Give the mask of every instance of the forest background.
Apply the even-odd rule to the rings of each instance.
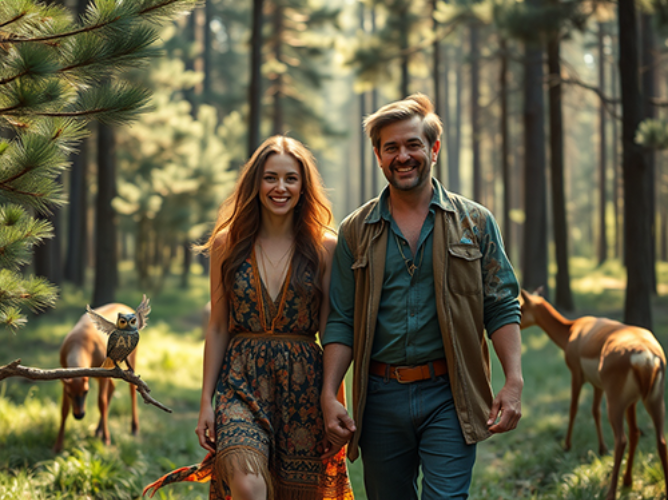
[[[86,306],[119,300],[135,306],[143,292],[153,300],[152,326],[142,338],[139,373],[176,412],[165,416],[154,407],[143,408],[141,438],[133,440],[124,428],[128,407],[119,390],[112,405],[114,446],[106,449],[90,437],[94,410],[82,425],[69,422],[65,454],[56,457],[49,451],[57,425],[59,384],[7,379],[0,387],[0,498],[136,498],[141,485],[170,468],[199,460],[194,433],[201,361],[201,313],[207,298],[207,260],[190,249],[208,233],[220,202],[230,192],[240,167],[265,136],[284,132],[303,141],[315,152],[338,221],[385,185],[360,125],[364,116],[386,103],[419,90],[432,98],[444,123],[443,149],[433,174],[448,188],[489,206],[499,219],[509,255],[525,289],[545,286],[553,303],[573,317],[590,311],[652,328],[664,346],[668,337],[668,270],[668,180],[663,149],[668,143],[665,112],[668,78],[665,66],[668,8],[663,2],[503,1],[465,2],[425,1],[207,0],[186,16],[160,25],[159,55],[147,67],[126,70],[124,79],[151,93],[150,108],[129,125],[91,122],[69,157],[70,166],[54,175],[66,204],[32,207],[46,237],[20,267],[20,275],[45,277],[42,302],[31,302],[31,293],[6,300],[21,282],[2,271],[2,320],[11,327],[23,324],[22,306],[54,309],[29,321],[24,329],[4,332],[1,364],[20,357],[27,366],[56,367],[58,345]],[[571,453],[561,451],[568,395],[568,379],[561,356],[541,332],[530,332],[524,339],[526,391],[524,430],[481,446],[474,491],[475,498],[595,498],[604,490],[610,460],[590,454],[589,420],[578,421],[583,432]],[[654,498],[664,482],[650,443],[641,444],[639,480],[628,498]],[[17,124],[4,106],[1,155],[15,140]],[[202,487],[189,485],[166,498],[203,498]],[[75,18],[85,12],[88,1],[57,1]],[[359,463],[351,467],[357,494],[362,498]],[[9,69],[2,66],[3,96]],[[56,300],[47,281],[61,289]]]

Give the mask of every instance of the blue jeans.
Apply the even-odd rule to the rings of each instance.
[[[476,454],[476,445],[466,445],[456,413],[448,375],[406,384],[374,375],[370,375],[360,446],[364,468],[365,489],[369,500],[418,500],[417,480],[420,465],[423,473],[422,488],[422,500],[467,499],[471,476]]]

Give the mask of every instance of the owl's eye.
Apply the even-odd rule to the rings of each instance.
[[[119,324],[120,326],[124,326],[126,324],[126,320],[124,319],[119,319]]]
[[[132,318],[130,321],[130,325],[133,326],[135,326],[137,322],[137,319],[136,318]]]

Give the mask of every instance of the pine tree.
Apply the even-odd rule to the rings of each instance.
[[[35,218],[35,214],[48,214],[64,203],[62,187],[56,179],[68,166],[68,156],[86,134],[86,123],[94,118],[105,124],[124,124],[144,110],[150,94],[146,90],[130,85],[119,77],[125,69],[140,65],[156,51],[152,46],[157,37],[157,26],[192,6],[197,0],[97,0],[91,3],[83,16],[75,22],[64,8],[37,3],[33,0],[2,0],[0,6],[0,323],[15,328],[25,323],[24,307],[37,311],[54,305],[57,289],[43,279],[22,276],[21,269],[30,262],[32,246],[52,235],[50,223]]]

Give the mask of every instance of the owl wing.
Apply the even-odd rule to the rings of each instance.
[[[89,317],[96,327],[99,330],[109,335],[116,329],[116,325],[105,318],[96,312],[87,304],[87,312]]]
[[[143,299],[139,305],[136,309],[135,314],[137,318],[137,330],[141,330],[146,326],[149,313],[151,312],[151,307],[149,303],[149,299],[143,294]]]

